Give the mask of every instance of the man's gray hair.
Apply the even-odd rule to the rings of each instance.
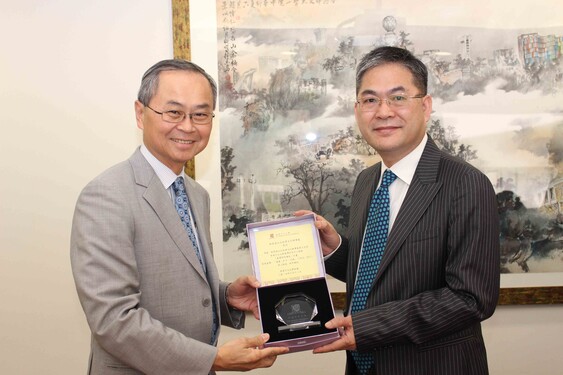
[[[142,78],[138,94],[138,99],[143,105],[147,106],[156,92],[159,81],[159,74],[163,71],[189,71],[201,74],[207,79],[211,87],[213,98],[213,109],[215,109],[217,100],[217,86],[213,78],[203,69],[196,64],[182,59],[171,59],[167,60],[163,60],[150,67],[144,74]]]

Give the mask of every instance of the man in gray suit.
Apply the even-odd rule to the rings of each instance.
[[[362,136],[380,155],[382,162],[363,170],[358,176],[353,192],[347,236],[339,236],[332,225],[319,215],[316,224],[321,233],[327,273],[346,282],[347,300],[346,316],[336,318],[325,325],[330,328],[341,327],[342,339],[313,351],[319,353],[347,349],[347,374],[437,375],[488,374],[488,366],[480,322],[492,315],[497,303],[499,288],[499,222],[495,193],[487,177],[470,165],[441,151],[426,133],[426,124],[432,112],[432,99],[427,93],[427,70],[423,63],[406,50],[393,47],[379,47],[363,57],[357,68],[355,116]],[[372,265],[362,266],[364,259],[369,259],[371,247],[366,228],[373,224],[368,218],[370,204],[376,188],[388,191],[388,202],[384,222],[383,238],[379,240],[382,255]],[[394,176],[388,187],[379,187],[385,173]],[[358,289],[364,285],[366,292],[362,295]]]
[[[271,366],[278,355],[287,352],[286,348],[262,348],[269,335],[236,339],[216,348],[220,324],[240,329],[244,324],[244,311],[251,311],[258,316],[255,289],[260,284],[253,276],[241,277],[231,283],[220,282],[213,257],[210,229],[210,206],[208,193],[196,182],[184,174],[184,165],[207,146],[210,134],[218,90],[214,81],[200,66],[183,60],[164,60],[154,65],[143,76],[135,109],[137,125],[143,132],[143,145],[127,160],[111,168],[90,182],[80,194],[74,215],[71,239],[71,263],[79,298],[92,333],[88,374],[206,374],[221,370],[245,370]]]

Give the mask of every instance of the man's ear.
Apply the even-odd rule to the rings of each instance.
[[[144,129],[144,107],[145,107],[140,101],[136,100],[134,104],[135,110],[135,114],[137,125],[138,128],[142,130]]]
[[[358,102],[354,102],[354,114],[357,119],[359,115],[359,106]]]
[[[423,107],[424,111],[424,118],[426,123],[428,122],[431,116],[432,112],[432,105],[433,103],[432,98],[430,95],[426,95],[422,100]]]

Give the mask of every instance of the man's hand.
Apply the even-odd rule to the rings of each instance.
[[[289,348],[285,347],[280,347],[262,348],[264,343],[269,339],[269,334],[262,334],[258,336],[250,338],[241,338],[230,341],[218,348],[218,352],[213,365],[212,370],[219,371],[247,371],[258,368],[270,367],[275,361],[278,355],[289,352]]]
[[[356,343],[352,323],[352,319],[350,315],[346,317],[336,317],[325,324],[325,327],[330,329],[337,328],[340,332],[341,338],[331,343],[324,346],[319,347],[313,350],[313,353],[325,353],[342,350],[356,350]]]
[[[258,305],[256,295],[256,290],[260,285],[259,281],[252,275],[238,277],[235,281],[228,285],[226,292],[227,302],[230,306],[239,310],[252,312],[255,318],[259,319]]]
[[[323,255],[326,256],[332,253],[340,244],[341,239],[340,236],[335,229],[332,224],[325,219],[321,215],[316,215],[315,226],[319,231],[320,236]],[[301,216],[313,213],[312,211],[306,210],[300,210],[295,212],[294,211],[294,216]]]

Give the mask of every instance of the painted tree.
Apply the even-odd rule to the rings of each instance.
[[[440,119],[431,119],[427,132],[437,144],[440,149],[450,154],[458,157],[468,162],[477,158],[477,151],[472,149],[470,145],[460,144],[457,136],[453,127],[449,126],[447,129],[442,125]]]
[[[346,63],[345,68],[352,69],[356,69],[356,59],[354,55],[355,53],[354,41],[354,37],[348,37],[339,43],[338,52],[339,56],[341,57],[342,61]]]
[[[232,163],[234,157],[233,148],[226,146],[221,149],[221,192],[223,197],[226,191],[231,191],[234,189],[235,185],[233,181],[234,172],[236,168]]]
[[[411,47],[413,46],[413,42],[407,37],[411,34],[404,31],[401,31],[400,30],[398,40],[399,38],[399,47],[405,49],[406,49],[412,52]]]
[[[298,84],[300,77],[298,69],[291,66],[283,69],[279,69],[271,75],[269,83],[268,94],[271,106],[274,111],[281,111],[283,112],[291,109],[299,102],[299,93]]]
[[[237,250],[246,250],[249,248],[249,244],[247,235],[246,226],[247,224],[255,221],[255,213],[250,210],[246,210],[239,216],[235,214],[230,215],[228,222],[224,225],[223,230],[223,242],[229,241],[232,237],[237,238],[242,234],[241,239]]]
[[[340,70],[342,69],[342,61],[341,63],[342,58],[339,56],[332,56],[334,57],[326,58],[322,65],[323,69],[330,72],[331,74],[335,74]]]
[[[451,63],[446,61],[440,60],[435,60],[433,67],[438,77],[440,77],[444,74],[449,71]]]
[[[336,203],[337,210],[334,216],[337,220],[337,224],[343,228],[347,227],[349,220],[352,188],[358,175],[366,166],[360,159],[352,159],[347,167],[342,168],[338,176],[339,191],[341,192],[342,196]]]
[[[337,192],[336,185],[336,176],[335,171],[331,168],[327,162],[320,162],[310,158],[306,158],[299,162],[294,162],[286,161],[282,162],[278,172],[291,179],[289,183],[285,188],[282,198],[282,202],[289,204],[295,198],[301,196],[307,201],[311,210],[321,215],[325,215],[325,207],[331,194]]]
[[[266,98],[262,96],[257,96],[254,101],[250,101],[244,106],[244,110],[241,116],[242,126],[244,130],[244,135],[254,131],[267,131],[273,118],[272,109],[268,107],[268,102]]]
[[[360,171],[365,168],[365,164],[360,160],[355,158],[350,161],[348,166],[342,167],[331,158],[315,160],[313,150],[319,148],[312,145],[300,145],[296,136],[290,134],[285,141],[280,140],[276,141],[276,146],[279,150],[277,155],[284,155],[278,172],[283,174],[289,181],[282,196],[282,202],[288,204],[299,198],[304,199],[311,210],[322,215],[333,215],[338,219],[336,224],[342,228],[346,226],[348,222],[351,195],[355,180]],[[342,130],[329,138],[339,141],[353,136],[350,129]],[[340,150],[340,154],[347,154],[354,151],[352,145]]]
[[[350,82],[353,82],[355,73],[355,69],[357,62],[356,56],[359,54],[359,49],[354,44],[354,37],[350,36],[340,41],[334,54],[329,57],[325,57],[322,67],[324,70],[330,73],[331,83],[334,87],[341,87],[343,88],[348,86]]]
[[[458,54],[454,60],[453,63],[456,68],[460,69],[464,69],[471,66],[471,60],[462,57],[461,54]]]

